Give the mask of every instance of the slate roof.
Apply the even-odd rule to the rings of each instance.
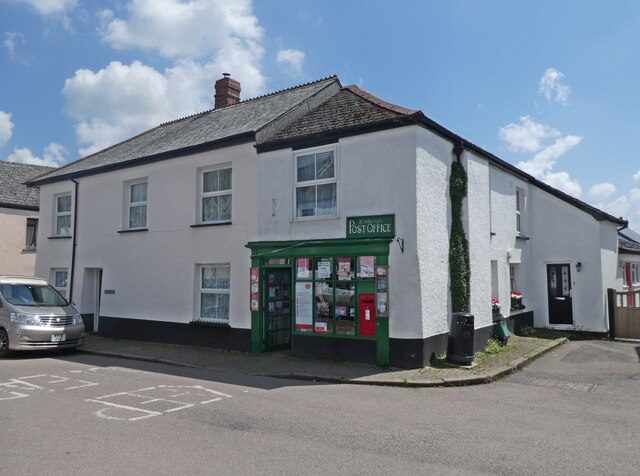
[[[409,116],[419,113],[419,111],[405,108],[386,102],[355,86],[351,85],[346,87],[319,106],[289,126],[274,135],[266,144],[270,144],[268,148],[277,147],[277,144],[305,138],[318,137],[324,134],[346,129],[360,129],[364,126],[386,122],[402,117]],[[260,150],[268,147],[259,147]]]
[[[619,253],[634,254],[640,254],[640,244],[633,241],[628,240],[621,237],[619,237],[618,245],[619,249]]]
[[[256,133],[300,104],[316,95],[333,83],[339,82],[334,75],[320,80],[240,102],[235,105],[208,111],[165,123],[122,142],[64,166],[49,175],[30,183],[35,185],[85,174],[90,171],[103,170],[130,162],[135,162],[145,158],[156,157],[171,153],[174,157],[191,151],[195,148],[220,141],[230,142],[234,137],[238,140],[254,140]]]
[[[53,171],[55,167],[48,167],[4,161],[0,161],[0,207],[34,210],[39,210],[39,189],[23,185],[27,180]]]

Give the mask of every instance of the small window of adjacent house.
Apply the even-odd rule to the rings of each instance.
[[[130,229],[143,229],[147,227],[147,205],[148,181],[136,181],[128,184],[127,188],[128,190],[127,197],[128,195],[127,214],[128,214],[127,227]]]
[[[640,265],[637,263],[632,263],[630,269],[631,267],[631,280],[632,286],[636,286],[640,285],[639,273],[639,269]]]
[[[204,170],[201,174],[201,181],[200,220],[202,224],[213,223],[223,223],[231,221],[232,211],[232,168],[221,168],[212,170]]]
[[[68,278],[68,269],[55,269],[52,271],[53,277],[53,286],[61,295],[65,297],[67,296]]]
[[[299,155],[295,157],[296,174],[295,179],[295,218],[320,217],[328,217],[337,216],[337,183],[335,151],[331,150],[312,154]]]
[[[510,278],[510,290],[513,291],[517,291],[516,272],[516,265],[511,264],[510,266],[509,264]]]
[[[230,265],[204,265],[200,266],[199,279],[199,288],[200,304],[199,319],[209,321],[227,323],[229,319],[230,281]]]
[[[522,202],[523,194],[521,190],[517,188],[516,193],[516,230],[518,234],[522,234]]]
[[[36,248],[37,238],[38,218],[27,218],[26,229],[26,237],[25,248],[31,250]]]
[[[65,236],[71,234],[71,209],[72,201],[71,194],[65,194],[56,196],[55,203],[55,236]]]

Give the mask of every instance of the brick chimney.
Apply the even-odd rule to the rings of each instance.
[[[240,96],[241,86],[239,82],[230,78],[230,73],[223,73],[223,78],[216,81],[215,86],[215,103],[214,108],[218,109],[237,104],[240,100]]]

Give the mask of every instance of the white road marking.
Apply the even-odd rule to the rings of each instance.
[[[154,411],[150,411],[124,405],[108,402],[96,400],[88,399],[85,401],[92,402],[102,404],[108,406],[135,412],[141,412],[146,414],[142,416],[130,418],[125,418],[129,421],[134,421],[161,415],[162,413]],[[109,408],[105,408],[93,413],[98,417],[111,420],[126,420],[124,418],[114,417],[103,414]]]
[[[83,385],[78,385],[70,387],[65,388],[65,390],[71,390],[79,388],[94,386],[100,385],[98,384],[100,383],[86,381],[82,380],[79,380],[77,381],[83,383]]]
[[[0,392],[7,393],[13,396],[5,397],[0,397],[0,401],[16,399],[29,397],[31,395],[21,393],[19,392],[12,391],[8,391],[1,389],[0,388]]]

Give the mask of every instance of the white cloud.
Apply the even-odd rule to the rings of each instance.
[[[549,68],[544,73],[540,81],[539,88],[539,92],[544,95],[547,100],[567,104],[570,91],[569,87],[561,83],[564,78],[564,74],[554,68]]]
[[[560,136],[560,132],[550,126],[537,122],[529,116],[522,116],[519,124],[511,123],[503,127],[499,131],[499,138],[506,143],[509,150],[520,152],[535,152],[539,150],[543,147],[543,141],[547,139]]]
[[[39,13],[43,15],[49,15],[62,13],[70,11],[77,6],[79,0],[15,0],[19,3],[26,4],[35,9]]]
[[[5,32],[5,38],[3,42],[3,45],[7,51],[11,60],[17,59],[16,49],[20,46],[24,46],[25,42],[24,36],[18,32]]]
[[[581,194],[581,188],[578,182],[574,180],[572,180],[567,172],[559,172],[555,173],[549,173],[545,175],[543,181],[549,185],[568,194],[577,198],[579,198]]]
[[[305,58],[305,54],[303,51],[292,49],[286,49],[278,51],[276,60],[278,64],[284,65],[292,73],[300,73],[302,70],[302,64]]]
[[[3,147],[9,140],[12,136],[12,132],[14,125],[11,119],[11,114],[0,110],[0,147]]]
[[[616,188],[613,184],[607,183],[600,183],[592,186],[587,193],[590,199],[597,201],[605,200],[615,193]]]
[[[558,158],[565,154],[580,143],[583,137],[578,136],[568,135],[559,138],[552,144],[546,147],[535,154],[532,160],[520,162],[518,166],[528,173],[540,179],[544,179],[545,176],[550,173]]]
[[[634,184],[639,185],[640,185],[640,170],[634,174],[633,177]]]
[[[97,71],[82,69],[65,81],[63,92],[66,98],[65,110],[77,121],[76,130],[81,146],[80,155],[89,154],[166,121],[212,108],[214,83],[225,72],[230,72],[233,78],[241,82],[243,99],[262,93],[266,80],[259,68],[264,52],[260,43],[263,34],[249,0],[229,2],[225,0],[133,0],[127,4],[127,18],[117,18],[112,10],[104,10],[99,13],[104,41],[116,48],[135,48],[153,50],[176,61],[162,72],[136,61],[128,65],[115,61]]]
[[[68,154],[66,150],[62,145],[55,143],[51,143],[44,149],[42,158],[34,156],[30,149],[26,148],[15,149],[13,153],[9,155],[7,161],[36,165],[59,167],[67,162],[68,158]]]
[[[262,56],[261,42],[263,31],[252,11],[250,0],[193,0],[186,2],[178,0],[133,0],[126,6],[130,17],[125,20],[115,17],[104,26],[103,39],[115,48],[139,48],[156,50],[165,57],[172,58],[190,56],[208,55],[214,50],[222,49],[239,50],[251,50],[256,57]]]

